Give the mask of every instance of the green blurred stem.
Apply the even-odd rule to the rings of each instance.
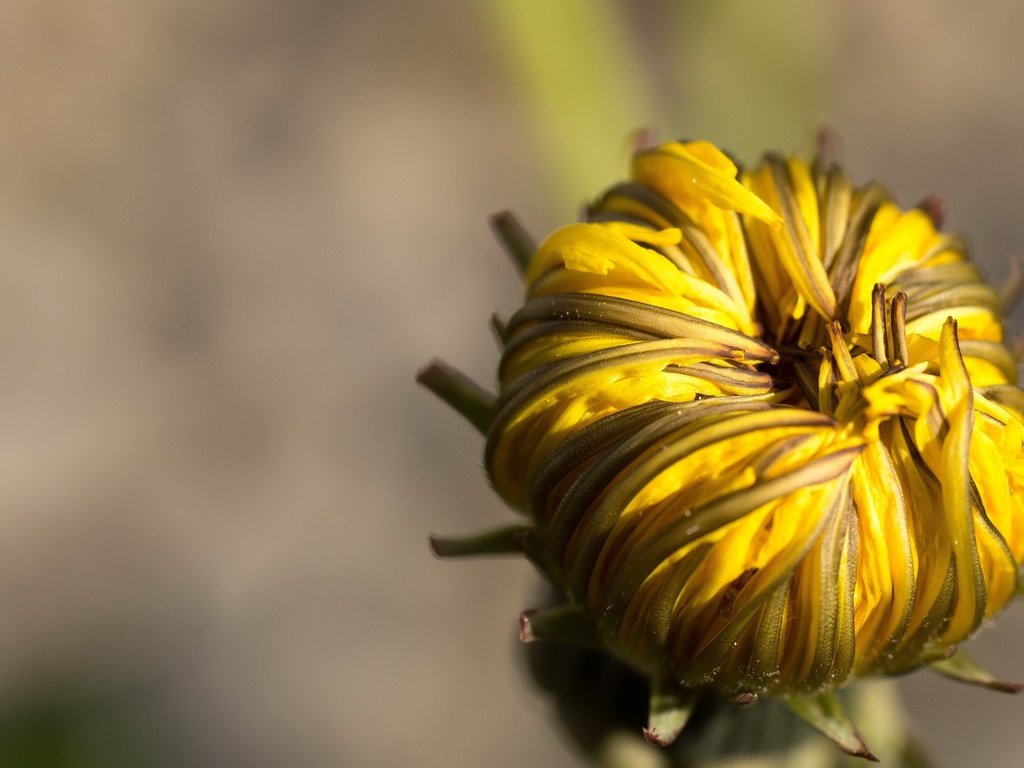
[[[629,138],[637,129],[657,123],[655,100],[648,97],[648,82],[639,65],[641,59],[620,15],[621,4],[606,0],[483,0],[481,4],[512,84],[523,106],[528,125],[535,133],[550,180],[556,209],[568,208],[567,214],[573,214],[582,194],[605,187],[610,180],[621,176],[627,155]]]
[[[753,3],[742,0],[697,0],[671,5],[666,23],[673,32],[674,45],[667,46],[674,83],[678,90],[673,101],[678,130],[692,137],[708,138],[751,163],[768,147],[790,151],[806,148],[818,123],[827,118],[829,84],[836,60],[837,4],[812,0],[778,0],[772,3]]]

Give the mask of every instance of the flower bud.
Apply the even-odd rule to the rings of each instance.
[[[651,677],[653,696],[654,741],[672,741],[698,693],[708,691],[745,702],[756,696],[778,697],[854,754],[870,755],[835,700],[834,689],[855,678],[902,673],[929,664],[954,677],[1002,687],[957,653],[956,647],[1020,591],[1024,540],[1024,394],[1016,385],[1016,360],[1003,343],[1003,302],[970,261],[962,238],[937,231],[933,206],[902,211],[877,183],[855,188],[839,168],[771,154],[747,172],[708,142],[669,143],[635,154],[630,181],[613,187],[587,208],[587,221],[558,229],[524,263],[525,304],[499,327],[503,350],[494,400],[464,386],[472,418],[486,430],[485,467],[494,489],[529,522],[476,540],[437,542],[440,553],[523,550],[568,598],[565,609],[524,617],[524,637],[594,643]],[[502,217],[512,253],[523,255],[524,234]]]

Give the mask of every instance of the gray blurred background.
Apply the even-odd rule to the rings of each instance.
[[[948,202],[948,227],[969,233],[976,256],[997,283],[1022,244],[1024,5],[1011,2],[610,2],[234,0],[4,0],[0,13],[0,766],[574,766],[582,763],[551,726],[551,705],[531,692],[515,649],[516,615],[536,594],[534,573],[520,560],[442,563],[429,556],[426,535],[476,530],[510,519],[482,480],[479,437],[412,382],[417,368],[439,355],[489,384],[497,356],[486,323],[492,310],[512,311],[519,295],[514,273],[488,233],[486,216],[513,207],[538,236],[573,218],[581,202],[624,174],[629,132],[650,126],[662,137],[708,137],[753,163],[761,149],[806,150],[821,122],[841,132],[847,167],[856,180],[883,179],[908,206],[936,191]],[[1017,765],[1024,700],[970,690],[922,672],[904,684],[913,718],[946,767]],[[975,655],[1004,677],[1024,677],[1022,610],[1013,609],[973,644]]]

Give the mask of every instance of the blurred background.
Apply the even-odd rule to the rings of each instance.
[[[487,215],[511,207],[537,236],[571,220],[584,200],[623,175],[631,133],[645,127],[663,137],[709,138],[751,163],[763,149],[808,150],[819,124],[839,130],[847,168],[856,181],[881,178],[907,206],[937,191],[948,205],[947,227],[969,233],[976,257],[998,284],[1024,241],[1019,180],[1024,174],[1023,4],[1008,2],[910,2],[531,0],[218,0],[6,0],[0,6],[0,750],[0,766],[581,766],[551,724],[551,704],[530,692],[516,647],[517,615],[537,594],[535,574],[520,560],[438,563],[427,551],[426,534],[476,531],[510,519],[481,476],[479,437],[412,381],[416,370],[437,355],[489,384],[497,354],[486,323],[492,312],[513,310],[519,293],[513,270],[489,235]],[[922,672],[902,683],[913,719],[943,765],[1014,765],[1023,745],[1024,700],[975,691]],[[973,642],[974,655],[1003,677],[1024,679],[1024,612],[1017,607]]]

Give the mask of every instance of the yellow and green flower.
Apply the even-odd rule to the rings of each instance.
[[[510,216],[499,217],[496,228],[523,269],[525,304],[506,321],[494,322],[503,350],[494,397],[439,363],[422,372],[420,380],[470,418],[486,435],[485,468],[497,493],[527,522],[472,539],[434,539],[440,555],[523,551],[566,596],[565,608],[523,615],[523,637],[593,644],[625,661],[652,680],[650,740],[672,742],[704,691],[744,702],[761,695],[778,698],[853,754],[871,755],[836,699],[836,689],[855,678],[902,673],[926,665],[957,678],[1008,690],[969,661],[956,647],[1021,591],[1024,556],[1024,393],[1017,386],[1017,362],[1004,343],[1004,298],[984,282],[959,237],[942,232],[931,205],[903,211],[877,183],[856,188],[836,165],[772,155],[745,172],[711,143],[673,142],[635,153],[630,181],[614,186],[587,208],[587,221],[563,227],[535,248]]]

